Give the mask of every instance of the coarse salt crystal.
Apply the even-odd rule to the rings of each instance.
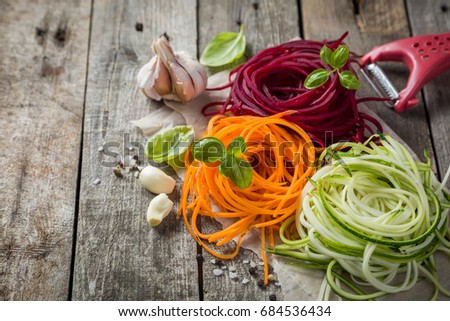
[[[238,274],[234,272],[231,272],[229,273],[230,279],[234,280],[238,278]]]
[[[223,274],[223,271],[220,269],[215,269],[214,268],[213,273],[215,276],[219,276]]]
[[[229,269],[229,271],[234,272],[236,271],[236,267],[234,266],[230,266]]]
[[[241,283],[245,285],[245,284],[249,283],[250,280],[247,278],[243,278]]]
[[[92,182],[93,185],[97,185],[102,181],[98,178],[97,178]]]
[[[256,267],[256,263],[254,261],[250,261],[250,265],[252,268]]]
[[[245,264],[247,264],[251,261],[247,259],[243,260],[244,265]]]

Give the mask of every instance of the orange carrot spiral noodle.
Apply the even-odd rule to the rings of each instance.
[[[299,126],[288,121],[283,117],[296,112],[289,111],[267,117],[251,116],[230,116],[218,115],[211,119],[204,137],[215,137],[227,146],[235,137],[242,136],[247,144],[247,150],[243,156],[252,166],[253,181],[248,188],[242,189],[234,185],[231,180],[220,174],[217,165],[203,163],[192,159],[192,151],[188,151],[186,158],[186,174],[182,189],[182,196],[179,211],[183,217],[189,231],[194,238],[206,251],[219,258],[228,259],[236,256],[245,235],[252,229],[260,229],[261,252],[265,270],[265,282],[268,283],[268,265],[265,253],[266,242],[274,246],[274,237],[285,219],[295,214],[302,190],[308,178],[313,175],[316,151],[310,138]],[[232,225],[211,233],[203,233],[198,226],[201,216],[213,218],[231,218]],[[233,244],[234,251],[225,251],[220,247],[225,244]],[[237,240],[235,245],[230,241]]]

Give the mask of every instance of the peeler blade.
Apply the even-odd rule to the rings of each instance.
[[[366,65],[361,69],[362,73],[368,81],[378,95],[382,98],[387,98],[391,100],[385,100],[385,104],[389,107],[394,109],[395,105],[399,98],[399,94],[396,88],[388,77],[381,68],[375,63],[371,63]]]

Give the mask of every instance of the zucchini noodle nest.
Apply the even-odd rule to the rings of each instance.
[[[319,169],[304,188],[302,192],[300,206],[295,216],[284,223],[280,231],[283,244],[275,248],[272,252],[299,260],[294,265],[327,270],[318,299],[329,299],[331,290],[344,299],[363,300],[375,299],[384,295],[409,290],[424,276],[430,279],[435,288],[432,300],[441,292],[450,297],[450,292],[439,283],[433,254],[439,249],[450,256],[450,247],[448,227],[449,195],[443,188],[449,172],[441,185],[432,171],[430,159],[425,163],[415,161],[409,152],[391,136],[374,136],[365,143],[348,143],[333,145],[320,156],[322,161],[332,154],[332,163]],[[369,293],[364,292],[361,286],[369,286]],[[378,138],[377,144],[372,138]],[[342,151],[334,152],[329,149],[338,150]]]

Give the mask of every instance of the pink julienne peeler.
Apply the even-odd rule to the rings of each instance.
[[[376,47],[361,58],[361,64],[363,73],[380,96],[391,99],[386,102],[390,108],[394,108],[397,112],[401,112],[412,107],[418,103],[416,96],[421,89],[427,82],[450,69],[450,32],[448,33],[421,35],[392,42]],[[406,86],[402,91],[398,92],[383,70],[375,63],[379,61],[400,61],[405,63],[409,69],[410,73]]]

